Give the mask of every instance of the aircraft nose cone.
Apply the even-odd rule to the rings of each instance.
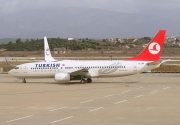
[[[7,73],[11,75],[13,74],[13,71],[11,70]]]

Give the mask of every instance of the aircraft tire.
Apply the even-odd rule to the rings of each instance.
[[[87,81],[87,83],[92,83],[92,79],[90,78],[88,78]]]
[[[81,82],[82,83],[84,84],[87,83],[86,79],[82,79]]]

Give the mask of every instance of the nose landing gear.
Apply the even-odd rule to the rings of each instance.
[[[26,83],[26,79],[24,77],[22,80],[22,83]]]
[[[88,81],[86,79],[82,78],[81,81],[81,83],[85,83],[84,84]]]

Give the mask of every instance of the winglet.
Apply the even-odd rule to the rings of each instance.
[[[47,62],[51,62],[56,61],[51,55],[51,54],[48,43],[46,36],[44,38],[44,49],[45,61]]]
[[[127,60],[140,61],[157,61],[161,58],[160,57],[162,50],[163,45],[166,32],[166,30],[159,30],[159,31],[155,36],[149,43],[143,51],[137,56],[127,59]]]

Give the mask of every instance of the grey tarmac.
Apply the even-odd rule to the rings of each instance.
[[[26,84],[23,83],[18,79],[5,74],[0,74],[0,125],[180,125],[180,74],[167,74],[145,73],[131,76],[112,78],[94,78],[92,83],[82,84],[78,81],[74,81],[67,83],[58,83],[53,80],[55,79],[28,79]]]

